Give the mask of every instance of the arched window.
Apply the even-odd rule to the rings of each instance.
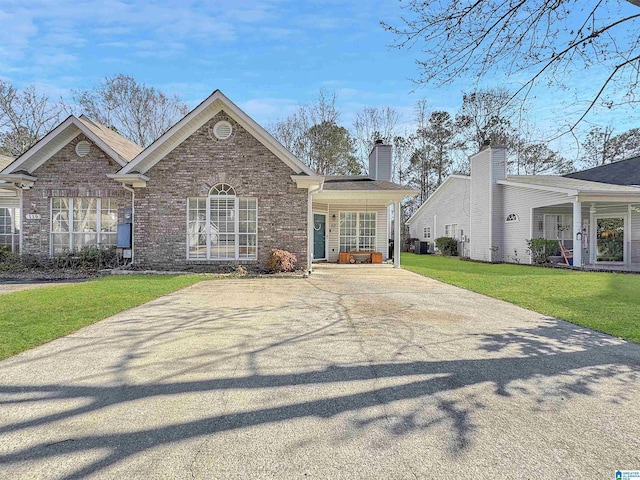
[[[235,190],[230,184],[220,183],[211,187],[207,198],[188,198],[187,255],[189,259],[224,260],[257,259],[257,199],[248,197],[238,197]]]
[[[219,183],[210,188],[209,196],[226,195],[231,195],[235,196],[236,194],[235,189],[231,185],[224,183]]]
[[[507,216],[505,222],[508,223],[514,223],[519,221],[519,218],[517,214],[512,213]]]

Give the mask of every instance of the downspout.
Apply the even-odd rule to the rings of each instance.
[[[131,264],[133,265],[135,261],[135,247],[134,249],[135,241],[135,224],[136,220],[135,213],[135,190],[131,187],[128,186],[123,183],[123,188],[131,193],[131,213],[132,217],[131,230]]]

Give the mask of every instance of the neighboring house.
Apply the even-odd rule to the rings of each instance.
[[[19,210],[19,200],[17,194],[12,187],[13,185],[0,180],[0,248],[5,249],[7,248],[12,251],[17,251],[19,246],[20,219]],[[0,171],[8,166],[14,159],[0,154]],[[10,188],[3,189],[3,185]]]
[[[387,259],[390,205],[397,205],[406,195],[415,195],[415,191],[391,182],[391,147],[377,143],[370,157],[371,177],[326,177],[318,175],[289,152],[267,132],[219,91],[215,92],[144,150],[116,133],[84,116],[71,116],[0,172],[0,188],[12,195],[11,206],[18,215],[17,250],[23,253],[52,255],[86,246],[104,247],[117,245],[135,263],[149,268],[169,270],[206,270],[222,265],[242,264],[256,267],[264,263],[272,248],[288,249],[297,256],[299,266],[311,268],[312,259],[336,261],[339,251],[378,251]]]
[[[527,263],[531,261],[526,240],[537,238],[561,241],[567,249],[573,250],[574,265],[623,265],[640,264],[640,187],[607,183],[553,175],[510,176],[506,175],[506,151],[504,147],[488,147],[471,157],[470,193],[467,208],[462,207],[462,212],[447,219],[449,223],[462,224],[469,219],[467,246],[469,257],[476,260]],[[417,225],[432,212],[437,212],[438,218],[450,209],[451,197],[463,190],[452,181],[441,186],[444,191],[428,203],[424,209],[419,209],[409,221],[411,231],[417,233]]]
[[[449,237],[457,239],[459,243],[459,251],[461,255],[469,255],[466,250],[470,224],[469,205],[471,180],[469,176],[459,175],[450,175],[418,209],[407,222],[410,237],[429,242],[431,251],[434,250],[435,239],[442,237]]]

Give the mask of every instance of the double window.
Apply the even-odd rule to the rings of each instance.
[[[84,247],[108,247],[116,245],[117,229],[117,205],[115,200],[107,198],[51,198],[51,253],[55,255],[65,251],[78,250]]]
[[[456,239],[460,238],[459,237],[458,224],[447,224],[446,223],[445,228],[444,236]]]
[[[423,232],[423,237],[426,241],[427,240],[431,238],[431,227],[424,227]]]
[[[0,248],[7,248],[13,252],[18,252],[19,248],[20,213],[20,209],[15,207],[0,207]]]
[[[211,188],[208,197],[188,198],[187,241],[187,259],[202,260],[224,260],[257,259],[257,199],[248,197],[237,197],[234,189],[229,184],[220,183]]]
[[[339,235],[341,252],[358,251],[376,251],[376,212],[340,212],[339,223],[340,228]]]
[[[573,234],[572,215],[568,214],[544,214],[544,238],[554,240],[569,241],[573,239]]]

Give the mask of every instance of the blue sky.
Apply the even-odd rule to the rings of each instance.
[[[33,83],[52,96],[67,97],[71,89],[90,87],[105,76],[123,73],[170,93],[178,93],[192,108],[218,87],[262,124],[287,116],[298,104],[311,101],[322,87],[337,92],[344,123],[349,124],[355,112],[366,105],[392,106],[398,109],[404,121],[410,121],[416,99],[425,97],[432,109],[456,109],[460,103],[461,91],[472,87],[472,82],[460,82],[440,88],[417,88],[410,79],[419,75],[414,62],[417,51],[389,49],[394,37],[379,26],[380,19],[396,24],[402,12],[397,1],[336,0],[316,1],[282,0],[140,1],[106,0],[95,2],[79,0],[4,0],[0,6],[0,77],[20,87]],[[544,125],[554,124],[565,111],[558,98],[543,90],[530,109],[532,117]],[[601,112],[599,119],[637,127],[638,118],[626,112]],[[575,87],[590,79],[575,78]]]

